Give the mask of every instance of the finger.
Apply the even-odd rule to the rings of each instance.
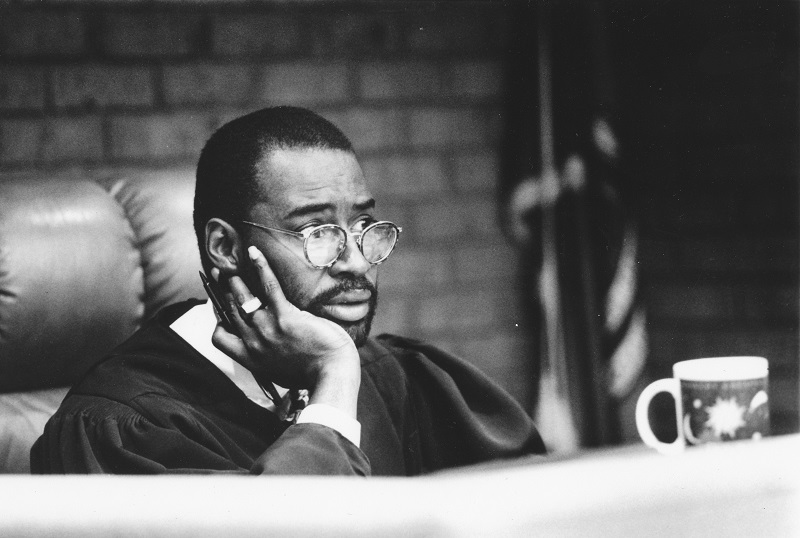
[[[248,254],[252,263],[254,264],[259,275],[267,304],[270,307],[278,314],[285,308],[288,302],[278,281],[262,252],[255,246],[248,247]]]
[[[241,277],[237,275],[232,275],[227,278],[228,287],[232,294],[234,299],[238,304],[242,304],[254,296],[250,289]]]
[[[212,335],[212,342],[215,347],[224,353],[233,360],[251,372],[256,376],[259,370],[259,364],[251,359],[250,351],[242,340],[225,330],[222,325],[218,325],[215,329]],[[263,384],[262,389],[266,391],[273,402],[278,402],[282,399],[272,382],[268,381]]]
[[[258,310],[251,314],[245,314],[242,310],[241,306],[254,297],[242,279],[237,276],[230,276],[227,280],[227,289],[223,294],[225,301],[225,308],[228,315],[242,339],[251,335],[252,330],[247,321],[252,321],[259,312],[265,313],[263,310]]]
[[[254,302],[257,304],[261,302],[253,295],[249,288],[239,276],[231,276],[229,279],[229,286],[233,294],[233,297],[240,314],[244,314],[244,316],[249,317],[255,312],[246,305]]]
[[[227,331],[221,325],[217,325],[212,335],[212,342],[215,347],[246,368],[252,370],[253,365],[249,359],[249,354],[245,344],[241,339]]]

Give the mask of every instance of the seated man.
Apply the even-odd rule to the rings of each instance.
[[[529,417],[511,397],[469,364],[422,342],[396,336],[368,337],[377,301],[377,269],[393,250],[401,229],[375,217],[374,202],[349,140],[334,126],[309,110],[279,107],[251,113],[220,128],[207,142],[198,162],[194,219],[203,265],[222,310],[215,316],[212,302],[194,300],[167,307],[94,367],[70,392],[31,450],[31,468],[36,473],[115,473],[232,472],[263,474],[413,475],[450,467],[544,452],[543,444]]]

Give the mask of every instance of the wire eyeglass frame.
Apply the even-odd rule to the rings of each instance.
[[[269,227],[255,222],[242,220],[242,223],[261,229],[280,233],[302,239],[304,243],[303,249],[306,260],[313,266],[319,269],[329,268],[337,262],[346,248],[347,239],[350,234],[354,236],[358,248],[365,260],[372,265],[378,265],[384,262],[389,256],[397,245],[402,228],[389,221],[377,221],[370,224],[360,232],[353,232],[335,224],[324,224],[307,228],[300,232],[296,232],[288,230],[273,227]],[[343,238],[338,246],[336,255],[329,263],[322,265],[313,262],[308,253],[308,242],[313,235],[321,230],[326,229],[338,230]],[[395,230],[394,241],[388,250],[376,261],[369,261],[363,251],[362,241],[365,234],[370,231],[379,226],[388,226]]]

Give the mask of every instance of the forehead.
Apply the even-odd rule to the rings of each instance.
[[[350,152],[340,150],[316,148],[312,149],[280,149],[270,152],[260,164],[258,168],[258,176],[262,184],[263,197],[255,205],[257,210],[265,210],[279,218],[297,208],[312,205],[327,205],[333,208],[346,208],[371,197],[361,168],[354,154]]]

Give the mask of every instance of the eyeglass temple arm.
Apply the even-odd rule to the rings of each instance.
[[[242,223],[254,226],[263,229],[277,232],[305,239],[305,237],[302,233],[270,227],[249,221],[241,221]],[[393,224],[399,233],[402,233],[403,229],[395,224],[388,221],[380,221],[372,224],[377,224],[388,223]],[[362,235],[363,232],[350,232],[354,235]]]
[[[277,228],[268,227],[260,224],[248,221],[241,221],[242,223],[257,227],[263,229],[273,231],[300,238],[305,240],[305,236],[301,233]]]

